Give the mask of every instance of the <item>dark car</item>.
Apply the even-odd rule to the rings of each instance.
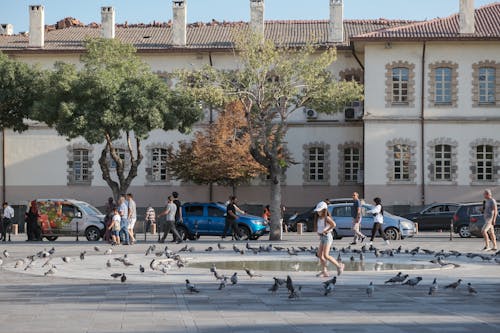
[[[478,237],[482,237],[482,226],[483,228],[485,222],[484,217],[482,213],[482,202],[480,205],[480,209],[479,209],[474,213],[470,215],[469,224],[469,231],[472,236]],[[498,215],[497,214],[496,221],[494,226],[494,230],[496,237],[498,241],[500,238],[500,216]]]
[[[422,210],[418,212],[411,213],[404,216],[405,218],[419,224],[418,225],[418,229],[424,231],[449,230],[451,225],[451,221],[454,215],[460,204],[456,203],[435,203],[428,206]]]
[[[183,218],[183,222],[176,225],[176,227],[183,239],[189,238],[193,240],[205,235],[218,236],[222,236],[225,224],[226,208],[223,204],[217,203],[186,203],[182,206]],[[237,223],[239,227],[239,231],[243,239],[257,239],[261,236],[269,232],[269,228],[262,217],[244,214],[245,215],[238,215]]]
[[[313,207],[299,214],[295,214],[286,219],[285,223],[287,224],[289,232],[290,231],[297,231],[297,227],[298,223],[302,223],[302,231],[305,232],[310,231],[314,231],[314,224],[313,226],[314,218],[314,207]]]
[[[458,233],[462,238],[467,238],[472,236],[469,229],[470,219],[471,215],[481,214],[482,208],[482,202],[478,202],[474,203],[469,203],[461,204],[453,216],[454,232]]]

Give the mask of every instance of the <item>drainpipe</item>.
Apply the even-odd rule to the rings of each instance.
[[[425,63],[426,49],[426,41],[423,42],[421,65],[421,108],[420,112],[421,132],[421,205],[424,206],[425,204],[426,193],[425,186],[425,122],[424,118],[425,110],[425,69],[426,61]]]
[[[214,193],[213,184],[214,183],[210,183],[209,186],[209,202],[213,202]],[[213,123],[213,108],[211,104],[209,106],[209,124],[212,125]],[[212,54],[209,50],[208,54],[209,62],[210,67],[214,67],[213,66]]]
[[[5,141],[5,128],[2,128],[2,202],[6,202],[6,172],[5,153],[5,146],[6,148]]]
[[[365,68],[364,66],[357,55],[355,50],[355,46],[351,43],[351,51],[353,56],[361,68],[363,72],[363,77]],[[366,132],[365,126],[365,122],[363,118],[362,120],[362,135],[363,153],[364,156],[365,152],[365,130]],[[363,155],[363,176],[362,191],[361,196],[365,198],[365,171],[364,173],[365,159]]]

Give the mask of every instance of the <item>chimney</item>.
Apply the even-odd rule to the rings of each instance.
[[[101,37],[104,38],[109,39],[113,39],[115,36],[115,11],[113,7],[101,7]]]
[[[44,34],[45,30],[44,15],[44,6],[40,5],[29,5],[29,16],[30,20],[29,33],[29,42],[28,46],[35,48],[44,48]]]
[[[475,17],[474,0],[460,0],[459,19],[459,30],[460,34],[475,34]]]
[[[344,40],[343,17],[343,0],[330,0],[330,17],[328,35],[328,42],[333,43],[342,43]]]
[[[13,25],[11,24],[0,24],[0,35],[13,35],[14,31]]]
[[[186,36],[187,14],[187,5],[185,0],[173,0],[173,46],[185,46],[187,37]]]
[[[263,36],[264,36],[264,0],[250,0],[250,26],[252,30],[253,31]]]

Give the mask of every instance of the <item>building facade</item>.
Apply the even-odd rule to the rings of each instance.
[[[309,206],[320,198],[350,196],[351,191],[358,191],[368,198],[381,195],[386,204],[418,205],[440,200],[463,201],[479,199],[482,187],[498,187],[500,156],[500,2],[474,10],[473,1],[462,1],[461,13],[446,18],[422,22],[399,20],[343,20],[343,2],[339,0],[324,1],[325,10],[330,5],[330,21],[264,21],[264,0],[250,0],[251,23],[218,22],[186,24],[186,2],[173,0],[173,21],[165,24],[131,26],[114,24],[114,8],[102,7],[102,24],[83,25],[65,19],[55,26],[43,27],[44,6],[30,6],[30,36],[6,34],[0,35],[0,50],[19,60],[51,69],[56,60],[78,64],[85,37],[117,38],[135,45],[141,58],[160,76],[179,68],[199,68],[207,64],[222,69],[236,68],[238,60],[233,53],[231,36],[235,29],[243,29],[249,26],[277,42],[292,46],[304,45],[313,38],[326,46],[336,46],[338,59],[329,69],[340,79],[355,80],[365,84],[365,101],[346,106],[344,112],[326,116],[307,108],[292,115],[287,140],[289,149],[297,164],[291,166],[284,177],[283,198],[286,206]],[[8,201],[18,202],[36,197],[75,197],[100,205],[111,193],[102,177],[97,161],[102,146],[90,145],[80,138],[69,142],[43,124],[32,123],[29,130],[20,134],[5,130],[2,137],[4,178],[2,182]],[[165,166],[165,147],[191,138],[176,132],[153,131],[143,145],[145,158],[131,187],[140,205],[162,205],[168,192],[179,191],[185,200],[209,201],[209,187],[176,182],[167,174]],[[267,180],[263,177],[237,189],[241,201],[261,203],[269,198]],[[225,201],[231,189],[216,187],[213,200]]]

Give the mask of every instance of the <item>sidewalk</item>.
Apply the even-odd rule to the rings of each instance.
[[[500,332],[500,326],[500,265],[493,261],[484,261],[480,258],[448,257],[443,260],[461,265],[457,268],[435,267],[429,269],[404,271],[412,277],[422,276],[422,282],[415,287],[385,285],[384,281],[395,275],[398,271],[347,271],[339,277],[334,293],[323,297],[322,278],[315,277],[315,271],[259,271],[262,277],[249,278],[242,269],[238,271],[239,284],[218,290],[218,284],[208,269],[185,267],[180,269],[173,267],[166,274],[151,270],[148,265],[155,255],[144,256],[145,252],[154,240],[132,246],[113,247],[112,255],[103,255],[109,246],[103,243],[75,242],[73,238],[65,238],[52,242],[32,243],[24,242],[23,235],[18,235],[9,243],[0,243],[0,254],[6,248],[11,255],[2,264],[0,291],[1,332],[265,332]],[[218,238],[204,237],[188,244],[194,251],[180,254],[190,262],[289,260],[308,261],[315,260],[311,253],[301,253],[291,260],[286,251],[254,254],[248,250],[243,256],[232,251],[233,242],[221,242],[225,249],[217,250]],[[418,246],[424,249],[481,253],[482,239],[454,239],[451,243],[445,235],[437,233],[421,233],[418,237],[392,243],[391,248],[413,249]],[[37,259],[30,269],[14,268],[15,260],[52,247],[56,248],[51,263],[57,265],[57,273],[52,276],[44,276],[41,266],[47,259]],[[274,242],[263,240],[249,242],[252,247],[272,245],[284,247],[317,246],[316,235],[284,234],[284,241]],[[284,278],[289,274],[302,289],[299,299],[291,299],[283,286],[274,296],[267,290],[273,283],[272,276]],[[372,252],[366,255],[366,262],[401,263],[417,262],[428,263],[434,256],[405,254],[375,258]],[[126,254],[134,265],[127,267],[113,261],[112,268],[106,268],[105,262]],[[200,289],[200,293],[188,293],[183,282],[187,278]],[[431,282],[436,277],[440,286],[435,296],[427,296]],[[108,276],[112,272],[126,273],[127,281],[123,283]],[[445,290],[444,286],[461,278],[463,284],[456,290]],[[157,244],[157,252],[167,245],[171,250],[178,251],[185,244]],[[374,297],[366,297],[366,287],[371,280],[375,286]],[[333,242],[337,249],[348,246],[349,238]],[[466,285],[470,281],[479,294],[469,296]],[[352,254],[347,251],[342,254],[343,261],[349,261]],[[237,247],[244,249],[246,242],[234,242]],[[71,257],[70,263],[63,263],[61,256]],[[86,258],[81,262],[79,253],[86,250]],[[147,269],[145,273],[139,273],[139,263]],[[221,270],[224,274],[231,275],[233,270]],[[96,245],[100,247],[100,253],[93,250]],[[204,251],[210,246],[215,249],[210,252]],[[379,240],[376,245],[383,249]]]

